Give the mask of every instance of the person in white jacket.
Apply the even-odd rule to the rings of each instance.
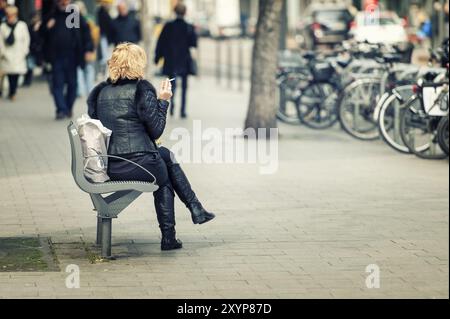
[[[2,23],[0,26],[0,69],[2,73],[7,75],[9,83],[9,91],[8,98],[13,101],[16,96],[18,85],[19,76],[27,72],[27,67],[26,58],[29,52],[30,36],[26,23],[18,20],[18,8],[14,6],[8,6],[6,9],[6,23]]]

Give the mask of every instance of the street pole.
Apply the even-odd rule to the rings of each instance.
[[[230,38],[226,41],[227,45],[227,78],[228,88],[232,89],[232,78],[233,74],[232,69],[233,68],[232,57],[233,52],[232,48],[233,44],[232,43],[233,39],[231,38]]]
[[[222,75],[221,68],[222,59],[221,44],[221,39],[219,38],[215,38],[216,46],[216,76],[217,84],[221,84],[221,79]]]
[[[152,27],[153,25],[152,20],[152,16],[150,8],[150,3],[146,0],[141,0],[141,27],[143,38],[143,45],[144,49],[148,56],[151,56],[152,40]],[[150,60],[146,68],[146,77],[151,79],[151,65]]]
[[[446,26],[445,19],[444,9],[446,0],[440,0],[441,8],[441,9],[438,15],[438,42],[436,46],[440,46],[444,40],[445,38],[445,29],[449,26]]]
[[[243,53],[243,37],[239,37],[237,41],[238,41],[238,82],[238,87],[239,91],[243,91],[243,58],[244,60]]]
[[[283,0],[283,5],[281,13],[281,26],[280,31],[279,50],[282,51],[286,50],[286,44],[288,27],[287,14],[287,0]],[[281,87],[280,86],[279,95],[280,93],[279,99],[279,103],[280,103],[279,107],[282,111],[286,110],[287,103],[286,98],[285,90]]]
[[[280,40],[279,49],[282,51],[286,50],[287,45],[286,45],[288,29],[288,25],[287,8],[287,0],[283,0],[283,6],[281,14],[281,23]]]

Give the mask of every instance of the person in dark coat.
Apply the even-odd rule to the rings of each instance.
[[[6,21],[6,14],[5,10],[7,6],[7,1],[5,0],[0,0],[0,24],[1,24]],[[2,97],[2,92],[4,79],[4,75],[0,69],[0,97]]]
[[[38,13],[34,13],[31,20],[29,25],[30,41],[30,50],[29,54],[27,58],[27,64],[28,70],[24,78],[23,86],[31,86],[33,79],[33,73],[35,66],[42,66],[42,41],[39,33],[39,29],[41,25],[40,16]]]
[[[109,9],[110,5],[113,2],[110,0],[102,0],[101,2],[100,0],[100,5],[97,11],[97,23],[100,29],[101,37],[103,37],[107,39],[109,43],[112,43],[111,32],[112,25],[112,21],[113,21],[109,13]]]
[[[186,6],[183,4],[177,4],[174,10],[177,16],[175,20],[170,22],[165,25],[158,40],[155,55],[155,64],[157,64],[161,58],[164,58],[163,74],[171,78],[181,77],[182,84],[181,118],[186,118],[186,99],[188,83],[188,77],[191,72],[191,68],[192,58],[190,48],[197,48],[197,36],[194,27],[186,22],[184,18],[186,14]],[[170,114],[173,115],[175,107],[173,97],[172,100]],[[176,80],[173,83],[173,90],[175,93],[176,85]]]
[[[100,0],[100,5],[97,11],[97,23],[100,29],[100,40],[97,57],[99,62],[101,74],[106,72],[106,65],[109,58],[109,45],[113,43],[112,32],[112,25],[113,21],[109,13],[110,5],[114,2],[111,0]]]
[[[94,49],[88,25],[84,18],[80,16],[80,23],[79,27],[72,27],[65,22],[73,20],[68,16],[74,14],[74,12],[66,12],[66,8],[71,4],[71,0],[57,0],[56,10],[42,23],[40,32],[43,39],[44,57],[45,61],[51,64],[51,88],[56,107],[56,119],[59,120],[72,117],[72,111],[77,95],[77,67],[85,68],[86,56],[93,53]]]
[[[160,187],[154,194],[154,201],[157,217],[162,234],[161,250],[172,250],[182,248],[182,243],[176,238],[175,223],[174,198],[175,192],[191,213],[193,224],[203,224],[213,219],[215,215],[205,210],[192,189],[190,184],[180,165],[176,161],[174,155],[166,148],[157,146],[157,141],[165,131],[167,111],[172,94],[170,81],[165,80],[162,84],[158,94],[150,82],[143,80],[147,59],[144,50],[135,44],[125,43],[116,47],[108,64],[110,77],[107,81],[100,84],[92,91],[88,99],[88,113],[91,118],[100,120],[104,126],[112,130],[112,134],[108,150],[108,155],[124,158],[142,166],[151,173],[154,177],[132,163],[118,159],[110,159],[108,165],[108,174],[112,181],[132,181],[155,182]]]
[[[6,21],[6,12],[5,10],[7,6],[8,5],[6,0],[0,0],[0,24]]]
[[[141,29],[139,21],[137,20],[131,15],[129,13],[127,4],[124,2],[119,2],[118,7],[119,16],[113,21],[111,31],[111,37],[115,45],[126,42],[134,43],[136,44],[140,42],[142,38],[141,33]]]

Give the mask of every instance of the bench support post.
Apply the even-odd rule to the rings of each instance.
[[[102,243],[102,258],[111,258],[111,244],[112,224],[112,219],[110,218],[102,218],[102,223],[101,221],[102,226],[101,229],[102,229],[101,233]]]
[[[97,217],[97,232],[96,245],[99,246],[101,245],[102,241],[102,219],[101,217]]]

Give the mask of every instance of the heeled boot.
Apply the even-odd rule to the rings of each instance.
[[[162,235],[161,250],[165,251],[178,249],[182,248],[182,242],[176,238],[175,224],[174,199],[174,194],[173,190],[170,185],[164,185],[159,188],[154,194],[154,199],[157,216]]]
[[[203,224],[208,222],[215,218],[215,215],[205,210],[192,189],[190,183],[179,164],[168,165],[168,170],[172,185],[176,193],[182,202],[184,203],[191,213],[192,220],[194,224]]]

